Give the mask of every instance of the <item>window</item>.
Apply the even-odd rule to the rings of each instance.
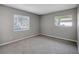
[[[63,16],[56,16],[55,19],[55,25],[58,26],[63,26],[72,27],[72,15],[67,15]]]
[[[30,26],[30,18],[27,16],[18,15],[14,15],[14,31],[22,31],[29,30]]]

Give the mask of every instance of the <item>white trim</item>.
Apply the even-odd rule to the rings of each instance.
[[[0,46],[2,46],[15,42],[25,39],[33,37],[38,35],[42,35],[52,37],[56,38],[63,39],[68,41],[77,42],[77,40],[73,40],[65,38],[57,37],[45,34],[40,33],[38,34],[33,34],[30,36],[19,39],[11,41],[4,43],[0,44]]]
[[[31,36],[20,38],[22,39],[18,39],[11,41],[4,43],[0,44],[0,46],[2,46],[15,42],[25,39],[33,37],[38,35],[40,34],[32,34]]]
[[[77,40],[74,40],[65,38],[53,36],[45,34],[40,33],[42,34],[40,35],[49,36],[50,37],[57,38],[69,41],[73,42],[77,42]]]

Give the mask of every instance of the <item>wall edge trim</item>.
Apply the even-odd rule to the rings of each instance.
[[[48,36],[51,37],[60,39],[73,42],[77,42],[77,40],[73,40],[65,38],[53,36],[45,34],[40,33],[40,35]]]
[[[19,41],[30,38],[36,36],[40,35],[38,34],[32,34],[31,36],[25,37],[18,39],[7,42],[0,44],[0,46],[8,45],[9,44]]]

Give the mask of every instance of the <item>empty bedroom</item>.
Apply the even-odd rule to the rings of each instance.
[[[79,35],[79,5],[77,4],[0,4],[0,54],[78,54],[79,48],[78,50],[79,45],[78,43],[79,37],[78,39]]]

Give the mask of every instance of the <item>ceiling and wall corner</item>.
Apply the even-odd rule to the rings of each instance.
[[[18,9],[22,10],[33,13],[38,15],[42,15],[54,12],[65,10],[75,8],[78,6],[75,4],[3,4],[6,6]]]
[[[41,27],[41,23],[39,26],[39,23],[43,21],[44,23],[46,22],[42,20],[41,14],[42,15],[46,15],[47,14],[56,12],[61,11],[70,9],[75,8],[78,6],[74,4],[59,4],[53,5],[55,4],[47,5],[49,4],[44,5],[40,4],[37,5],[33,4],[35,5],[29,4],[30,5],[26,4],[7,4],[3,6],[5,6],[12,7],[10,8],[4,7],[0,7],[0,15],[4,15],[0,17],[1,20],[0,21],[1,21],[0,24],[3,25],[1,29],[3,34],[2,37],[1,39],[1,35],[0,36],[1,40],[2,38],[1,42],[0,40],[1,44],[7,42],[11,41],[12,39],[12,42],[15,38],[15,40],[25,37],[25,36],[28,37],[28,36],[33,34],[33,35],[37,33],[38,35],[40,31],[41,33],[40,25]],[[11,31],[12,29],[12,23],[10,22],[12,22],[11,18],[12,20],[12,15],[16,14],[15,13],[24,15],[28,15],[31,16],[31,20],[32,18],[31,23],[31,30],[30,31],[26,31],[18,33],[13,33],[15,32]],[[48,22],[47,20],[46,23],[47,25],[51,25],[53,23],[48,23],[53,21],[49,21],[50,20],[52,20],[52,15],[51,17],[49,16],[44,16],[46,17],[42,17],[46,20],[48,19]],[[72,12],[67,12],[69,14]],[[25,12],[27,13],[23,12],[23,11],[27,11]],[[64,13],[62,12],[64,15],[65,11],[64,11]],[[59,13],[58,13],[59,15],[61,14]],[[19,10],[24,10],[22,11]],[[7,26],[10,25],[11,25],[11,26]],[[7,33],[9,34],[4,34]],[[39,14],[40,16],[38,16]],[[28,13],[29,12],[31,13]],[[33,13],[35,14],[32,14]],[[35,15],[36,14],[38,15]]]

